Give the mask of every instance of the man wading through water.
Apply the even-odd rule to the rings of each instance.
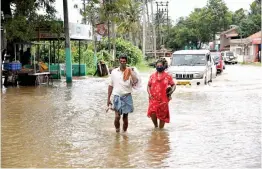
[[[110,99],[112,92],[114,96],[113,99],[113,108],[115,112],[115,118],[114,123],[116,130],[116,132],[120,132],[120,119],[122,114],[123,116],[123,131],[126,132],[128,127],[128,114],[133,112],[133,102],[131,94],[132,90],[132,87],[136,85],[138,81],[138,76],[137,78],[136,74],[133,69],[126,66],[127,62],[127,57],[123,55],[122,54],[119,58],[120,67],[117,68],[112,70],[110,83],[108,89],[108,99],[107,104],[108,108],[112,103]]]

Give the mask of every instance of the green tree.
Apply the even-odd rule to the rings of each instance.
[[[120,14],[120,16],[118,22],[118,26],[117,26],[119,34],[122,35],[128,34],[128,38],[131,43],[132,41],[134,45],[137,45],[136,40],[140,38],[139,34],[141,31],[141,26],[140,21],[141,17],[142,7],[141,8],[142,3],[132,0],[128,0],[126,4],[122,6],[122,11]]]
[[[48,22],[46,21],[52,21],[56,12],[53,4],[56,0],[1,0],[1,10],[3,13],[2,23],[4,28],[6,31],[6,36],[8,41],[7,48],[9,54],[14,55],[14,51],[13,44],[16,41],[29,41],[34,37],[36,28],[42,25],[46,25]],[[37,11],[42,9],[47,14],[38,14]]]
[[[235,11],[232,15],[232,23],[233,25],[237,25],[241,22],[247,18],[246,11],[242,8],[238,9],[240,10]]]
[[[240,32],[243,37],[247,37],[261,30],[261,0],[255,0],[250,4],[250,8],[248,14],[245,19],[240,22],[239,27]]]
[[[230,14],[228,10],[228,8],[223,0],[208,0],[207,7],[206,5],[207,9],[206,17],[208,18],[211,32],[212,32],[213,38],[214,40],[215,38],[215,34],[224,30],[228,29],[232,19]]]

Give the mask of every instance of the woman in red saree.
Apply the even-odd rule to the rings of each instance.
[[[149,104],[147,116],[151,118],[156,129],[159,126],[159,128],[163,128],[165,124],[170,122],[169,108],[168,104],[171,99],[171,94],[175,91],[176,87],[174,82],[172,76],[167,73],[164,71],[166,67],[166,62],[163,60],[158,60],[156,63],[156,69],[157,71],[151,75],[148,83],[148,87],[147,89],[149,96]],[[170,88],[172,89],[167,92],[168,87],[172,87]],[[159,119],[159,125],[158,124],[157,119]]]

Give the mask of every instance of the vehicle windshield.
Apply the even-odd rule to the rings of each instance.
[[[228,52],[227,51],[226,56],[234,56],[233,52]]]
[[[207,61],[206,60],[206,56],[203,54],[174,54],[173,56],[171,65],[174,66],[201,66],[206,65]]]

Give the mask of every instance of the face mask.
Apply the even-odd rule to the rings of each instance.
[[[156,67],[156,70],[159,72],[163,72],[165,70],[163,66],[159,67]]]
[[[126,68],[126,63],[121,63],[120,66],[122,68]]]

